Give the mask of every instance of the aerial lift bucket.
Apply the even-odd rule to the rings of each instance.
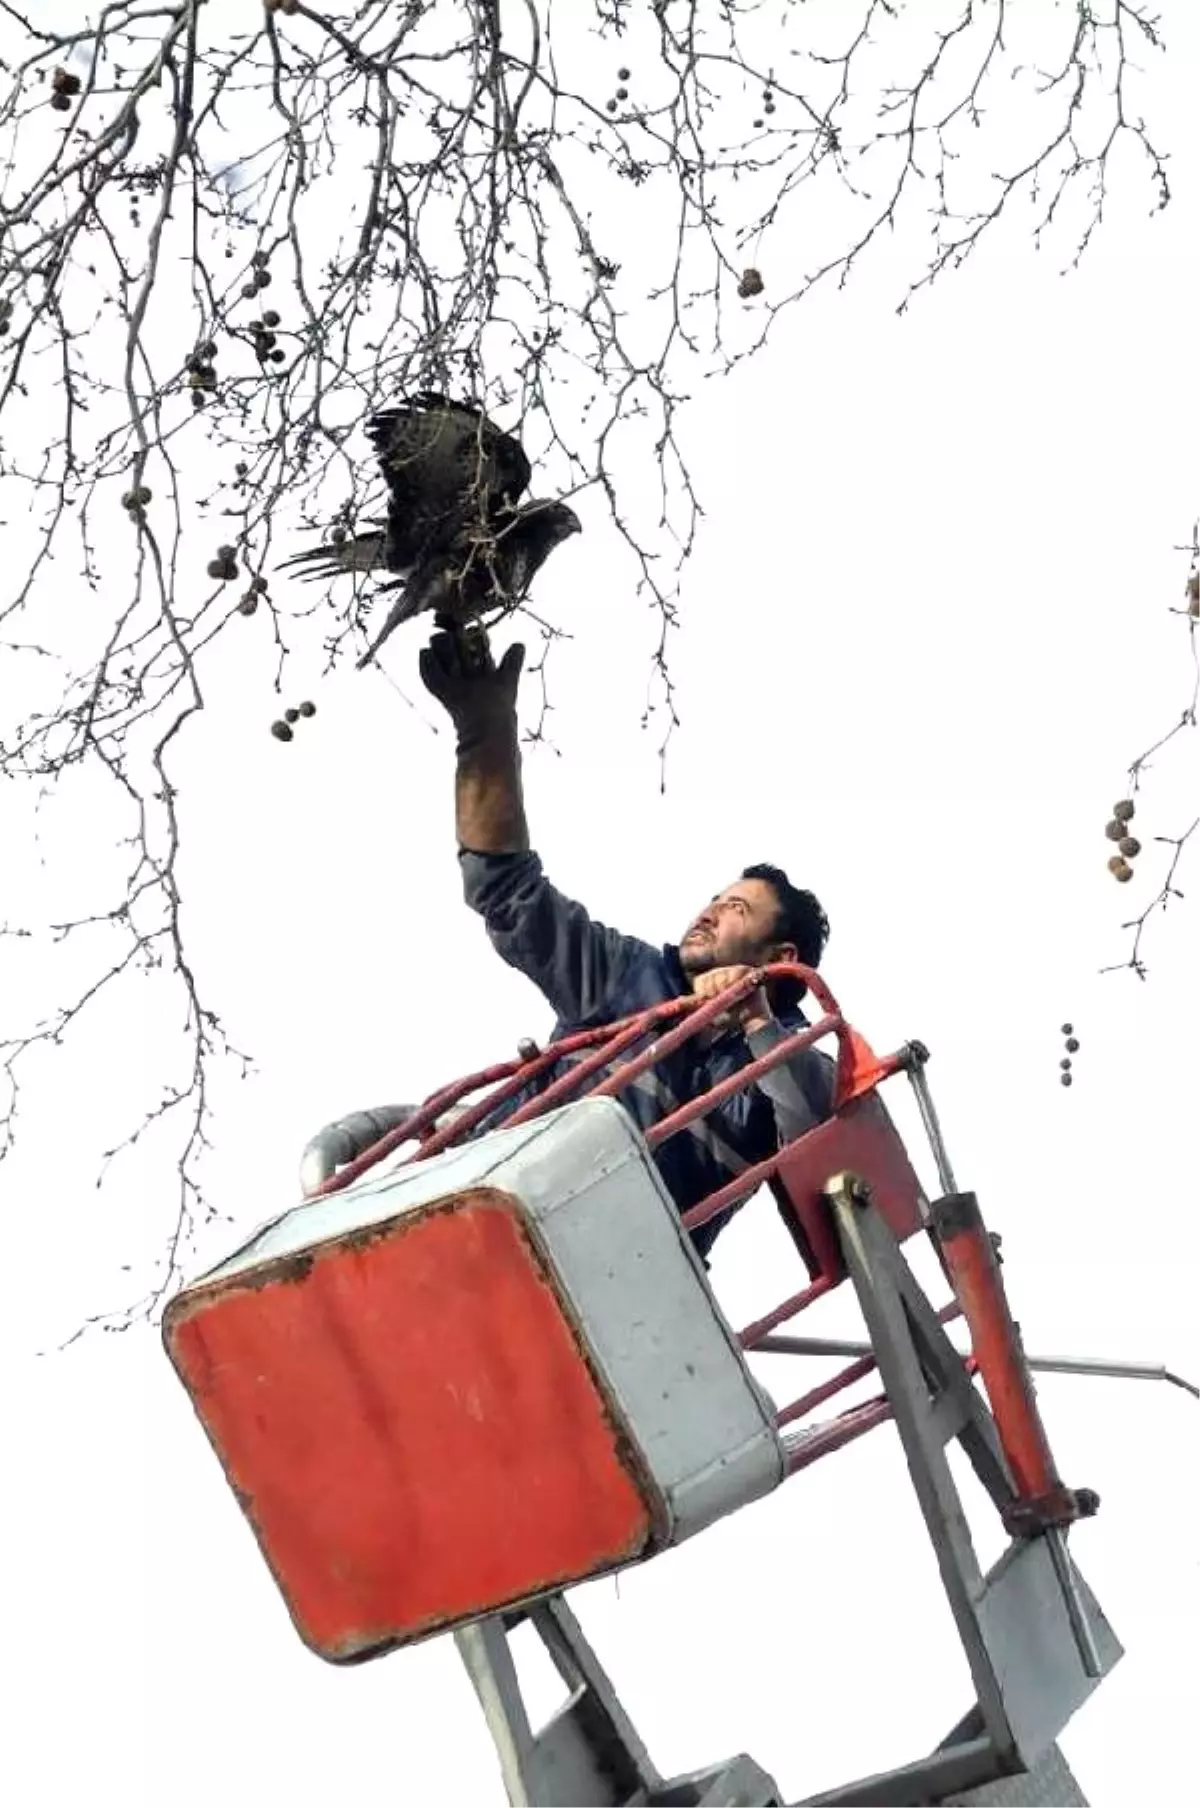
[[[972,1674],[977,1702],[935,1754],[812,1799],[825,1802],[1072,1801],[1055,1738],[1121,1652],[1066,1548],[1066,1530],[1098,1504],[1059,1480],[995,1254],[973,1195],[957,1191],[925,1079],[926,1052],[915,1043],[881,1060],[849,1025],[818,974],[786,963],[751,975],[713,1001],[671,1000],[623,1023],[587,1032],[449,1085],[168,1305],[163,1339],[304,1640],[327,1660],[350,1663],[452,1629],[489,1721],[513,1803],[778,1802],[773,1781],[746,1756],[674,1781],[657,1775],[561,1592],[675,1545],[888,1419],[896,1424]],[[680,1218],[653,1165],[654,1148],[798,1050],[832,1034],[838,1049],[835,1115]],[[824,1012],[818,1020],[642,1135],[616,1101],[626,1084],[771,976],[802,978]],[[807,1272],[807,1283],[739,1333],[726,1321],[686,1233],[768,1183]],[[789,1338],[778,1328],[848,1278],[864,1311],[870,1347],[836,1377],[777,1409],[746,1365],[746,1351],[816,1352],[822,1340]],[[538,1733],[528,1724],[506,1637],[519,1619],[529,1619],[572,1690],[566,1708]],[[1000,1562],[981,1572],[946,1458],[958,1440],[1011,1535]],[[928,1201],[877,1088],[900,1072],[912,1081],[943,1191]],[[932,1240],[953,1298],[935,1311],[906,1262],[903,1245],[918,1232]],[[813,1411],[877,1369],[883,1392],[814,1425]],[[961,1315],[971,1338],[963,1358],[944,1326]],[[520,1094],[521,1108],[485,1135],[489,1115]]]

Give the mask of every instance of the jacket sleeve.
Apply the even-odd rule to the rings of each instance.
[[[836,1071],[835,1063],[823,1050],[809,1046],[760,1077],[756,1086],[770,1101],[774,1109],[780,1143],[794,1139],[828,1118],[832,1112]],[[760,1029],[750,1032],[747,1039],[753,1059],[766,1054],[799,1025],[787,1025],[773,1020]]]
[[[561,1023],[575,1024],[607,1009],[631,956],[652,951],[648,945],[594,921],[582,905],[564,896],[545,877],[539,857],[533,851],[486,855],[463,849],[459,854],[467,904],[482,916],[490,941],[505,962],[525,975],[542,992]]]

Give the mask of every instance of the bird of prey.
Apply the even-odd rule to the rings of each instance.
[[[303,567],[303,575],[323,581],[345,573],[384,571],[396,576],[381,588],[401,592],[358,666],[364,668],[399,624],[425,611],[433,611],[438,625],[456,632],[490,612],[506,614],[522,602],[536,573],[556,545],[582,527],[576,514],[563,502],[536,500],[518,504],[531,480],[531,465],[517,440],[499,430],[478,408],[427,390],[373,416],[366,427],[389,491],[386,521],[373,524],[375,531],[341,537],[292,557],[284,567]]]

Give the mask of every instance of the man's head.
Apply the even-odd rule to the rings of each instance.
[[[818,967],[829,933],[829,922],[815,895],[793,886],[782,869],[762,862],[745,868],[740,879],[717,895],[690,925],[679,946],[681,964],[688,977],[720,967],[740,965],[759,965],[781,960],[795,960],[814,968]],[[781,981],[773,986],[773,1002],[777,1008],[788,1008],[803,996],[804,987],[797,982]]]

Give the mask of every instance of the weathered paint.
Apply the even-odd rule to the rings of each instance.
[[[303,1639],[334,1662],[358,1658],[637,1557],[651,1537],[651,1513],[602,1391],[511,1197],[480,1188],[440,1208],[429,1208],[283,1261],[181,1297],[164,1326],[168,1350],[250,1521]]]

